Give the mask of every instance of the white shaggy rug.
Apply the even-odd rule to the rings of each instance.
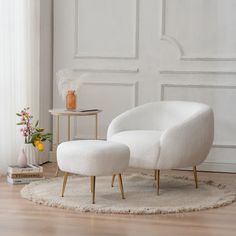
[[[30,200],[38,204],[72,210],[82,212],[111,213],[140,214],[159,214],[185,212],[196,211],[224,206],[233,202],[236,200],[236,190],[231,189],[226,186],[209,181],[199,181],[199,188],[195,189],[194,180],[186,177],[176,177],[165,175],[161,175],[161,187],[159,197],[156,193],[155,182],[152,176],[138,174],[136,175],[123,176],[123,180],[125,195],[125,199],[122,200],[116,177],[115,186],[111,189],[111,177],[97,177],[96,182],[96,204],[91,204],[90,177],[69,176],[65,192],[64,198],[60,197],[63,178],[59,177],[32,183],[24,187],[21,191],[22,197]]]

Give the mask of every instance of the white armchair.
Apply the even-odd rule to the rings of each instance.
[[[212,145],[214,133],[214,119],[212,110],[208,105],[193,102],[175,101],[161,101],[142,105],[125,112],[114,119],[109,126],[107,136],[108,140],[125,144],[130,148],[130,161],[129,166],[138,168],[155,169],[155,178],[157,181],[157,192],[159,195],[160,179],[160,170],[176,168],[193,167],[196,187],[198,187],[196,166],[203,162],[207,156]],[[113,175],[112,186],[115,178]]]

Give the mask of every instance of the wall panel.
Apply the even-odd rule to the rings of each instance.
[[[236,18],[235,14],[236,8],[236,2],[233,0],[180,0],[176,1],[166,0],[162,0],[161,17],[162,15],[161,26],[161,38],[170,42],[176,47],[182,60],[196,60],[209,61],[213,60],[226,61],[236,61],[236,44],[235,46],[236,36],[235,32]]]
[[[114,59],[127,58],[135,58],[137,55],[138,31],[138,0],[101,0],[97,1],[91,0],[75,0],[75,57],[81,58],[110,58]]]

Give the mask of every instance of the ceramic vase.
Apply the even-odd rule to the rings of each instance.
[[[30,164],[39,165],[39,161],[38,152],[37,152],[35,147],[30,143],[25,143],[22,148],[23,151],[22,151],[25,155],[26,156],[27,164]]]
[[[18,156],[18,166],[22,168],[28,167],[27,166],[27,159],[23,146],[20,150],[20,152]]]

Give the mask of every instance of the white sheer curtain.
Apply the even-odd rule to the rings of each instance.
[[[16,127],[17,119],[15,113],[28,105],[32,111],[34,116],[38,118],[39,106],[39,53],[40,9],[40,0],[0,0],[0,173],[6,173],[7,167],[10,164],[16,164],[17,156],[23,139],[19,133],[19,127]]]

